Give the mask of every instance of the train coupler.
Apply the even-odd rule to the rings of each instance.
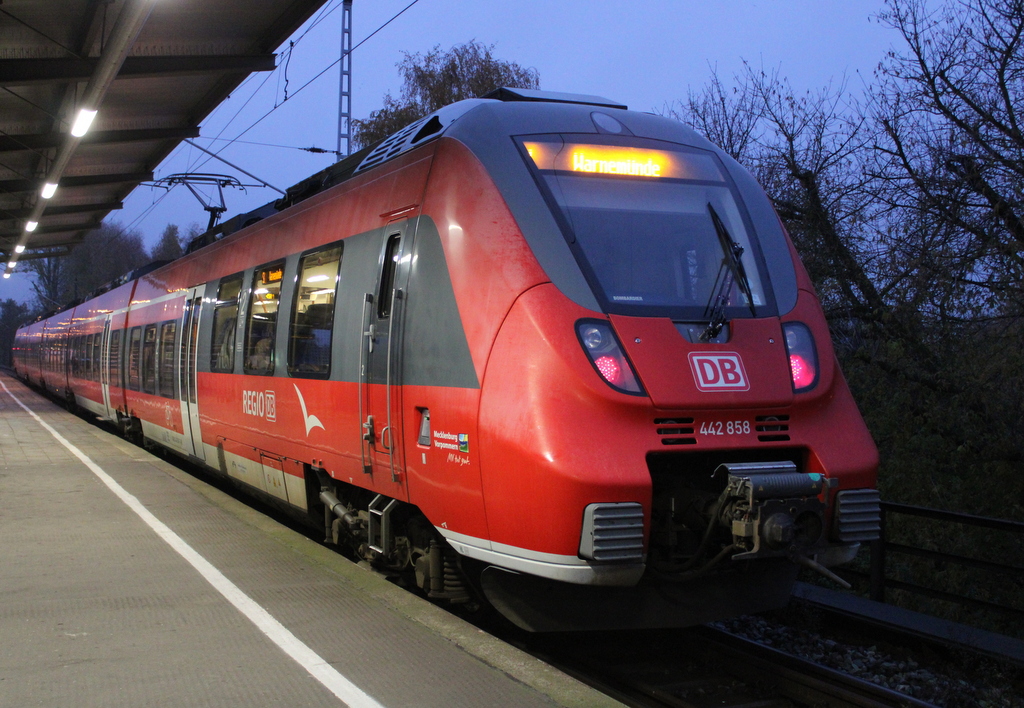
[[[724,463],[717,470],[727,475],[726,502],[722,507],[721,522],[732,530],[733,544],[739,551],[732,556],[734,560],[780,556],[803,557],[823,542],[825,504],[818,498],[825,486],[825,477],[820,474],[798,472],[795,463],[788,461],[757,463]]]

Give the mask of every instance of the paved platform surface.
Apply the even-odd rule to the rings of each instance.
[[[59,408],[6,374],[0,374],[0,707],[55,706],[349,706],[355,707],[610,706],[616,702],[353,564],[149,453]]]

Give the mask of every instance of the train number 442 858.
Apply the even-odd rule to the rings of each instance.
[[[749,434],[751,431],[751,425],[749,420],[730,420],[728,421],[705,421],[701,423],[698,432],[703,435],[732,435]]]

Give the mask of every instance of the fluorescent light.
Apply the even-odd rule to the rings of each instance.
[[[24,252],[26,248],[26,246],[22,244],[18,244],[15,248],[15,252],[19,254]]]
[[[25,229],[26,232],[33,232],[38,226],[38,221],[30,221],[32,220],[26,222]]]
[[[89,129],[98,111],[83,108],[79,112],[71,129],[71,135],[75,137],[81,137],[85,135]]]
[[[42,198],[49,199],[53,197],[56,191],[58,186],[56,183],[46,182],[43,187],[41,193]]]
[[[308,283],[322,282],[330,279],[330,276],[325,274],[321,274],[319,275],[314,275],[307,278],[306,281]]]
[[[6,272],[3,274],[3,278],[5,279],[9,279],[11,276],[12,275],[8,272]]]
[[[12,261],[14,260],[8,262],[8,267],[12,269],[16,266],[16,261]]]

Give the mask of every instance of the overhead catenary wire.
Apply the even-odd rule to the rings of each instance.
[[[308,33],[339,8],[343,6],[344,0],[335,0],[335,1],[332,7],[326,7],[322,8],[320,14],[300,36],[295,40],[294,44],[297,44],[302,41]]]
[[[198,158],[188,166],[186,171],[193,171],[199,169],[236,142],[289,100],[293,98],[343,60],[344,54],[323,69],[301,86],[289,97],[269,110],[233,138],[225,139],[221,138],[225,130],[240,115],[242,111],[263,88],[274,72],[269,73],[218,133],[216,137],[209,139],[215,141],[224,140],[228,143],[215,152],[210,153],[213,157]],[[348,50],[345,54],[350,54],[388,26],[420,1],[412,0],[411,2]],[[174,190],[173,186],[131,223],[133,227],[149,215],[156,206]],[[338,7],[336,6],[313,23],[296,41],[300,41],[315,26]],[[316,148],[297,148],[310,152],[321,152]]]
[[[211,141],[232,142],[240,144],[294,150],[317,153],[334,153],[337,151],[312,146],[306,147],[254,141],[250,141],[221,138],[206,138]]]
[[[413,0],[409,4],[351,48],[346,54],[349,54],[366,42],[419,2],[419,0]],[[218,153],[229,147],[232,142],[236,141],[278,109],[287,101],[287,99],[268,111],[250,125],[221,149]],[[334,61],[318,73],[297,89],[290,98],[293,98],[328,71],[341,62],[344,57],[343,55]],[[207,160],[200,164],[205,164]]]

